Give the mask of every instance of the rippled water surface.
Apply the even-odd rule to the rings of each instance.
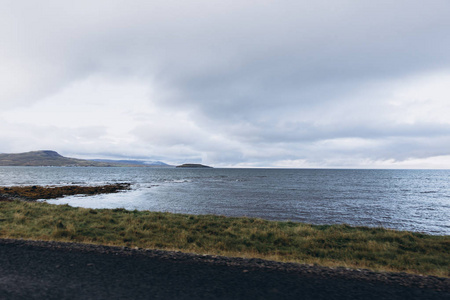
[[[269,169],[176,169],[154,168],[106,168],[22,167],[0,167],[0,185],[64,185],[68,184],[91,185],[119,182],[132,182],[133,190],[117,194],[90,196],[72,196],[47,202],[94,208],[119,208],[199,214],[217,214],[231,216],[248,216],[274,220],[288,220],[319,224],[347,223],[351,225],[378,226],[403,230],[419,231],[434,234],[450,235],[450,170],[355,170]]]

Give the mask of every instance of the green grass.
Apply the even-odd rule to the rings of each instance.
[[[14,202],[0,202],[0,237],[62,241],[184,251],[196,253],[259,258],[274,260],[356,268],[366,268],[383,271],[396,271],[450,277],[450,236],[433,236],[417,233],[389,230],[380,228],[352,227],[345,225],[328,225],[318,226],[300,223],[268,221],[254,218],[236,218],[208,215],[191,215],[141,211],[129,211],[122,209],[102,209],[96,210],[71,207],[67,205],[51,205],[45,203],[12,201]]]

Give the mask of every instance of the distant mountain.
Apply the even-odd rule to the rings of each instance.
[[[129,160],[118,160],[98,159],[92,159],[91,161],[101,162],[106,163],[111,163],[118,164],[116,163],[123,164],[131,165],[146,166],[165,167],[173,167],[173,166],[160,161],[149,161]]]
[[[172,165],[170,165],[160,161],[147,161],[146,160],[145,165],[160,166],[175,167]]]
[[[159,161],[160,165],[154,165],[138,164],[139,161],[125,160],[120,161],[108,160],[87,160],[64,157],[54,151],[48,150],[41,150],[39,151],[34,151],[23,153],[4,154],[0,154],[0,166],[76,166],[85,167],[89,166],[96,167],[123,167],[132,166],[136,167],[139,166],[143,167],[148,166],[163,166],[172,167]]]
[[[104,167],[113,166],[112,164],[96,162],[86,160],[64,157],[54,151],[48,150],[42,150],[40,151],[33,151],[24,153],[8,154],[0,154],[0,166],[91,166]]]

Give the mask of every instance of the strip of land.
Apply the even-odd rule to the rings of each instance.
[[[22,186],[0,187],[0,201],[15,200],[20,200],[29,201],[41,199],[53,199],[71,195],[76,195],[81,194],[88,195],[92,195],[108,193],[115,193],[130,189],[130,183],[117,183],[115,184],[110,184],[98,186],[81,186],[77,185],[63,186]]]
[[[54,151],[50,150],[40,150],[38,151],[34,151],[22,153],[0,153],[0,166],[41,166],[64,167],[159,167],[157,168],[166,167],[175,167],[159,161],[155,162],[149,162],[133,160],[118,160],[96,159],[87,160],[65,157]]]
[[[448,299],[450,295],[450,279],[431,276],[421,276],[402,273],[379,273],[366,270],[353,270],[345,268],[329,268],[303,264],[283,263],[258,259],[246,259],[218,256],[196,255],[188,253],[69,243],[0,239],[0,298],[5,299],[278,299],[408,299]]]
[[[332,267],[365,268],[380,271],[390,271],[446,277],[450,277],[450,236],[434,236],[411,232],[390,230],[381,228],[353,227],[346,225],[325,225],[319,226],[301,223],[268,221],[254,218],[234,218],[210,215],[190,215],[143,211],[129,211],[122,209],[93,209],[77,208],[66,205],[54,205],[38,202],[14,201],[2,201],[0,205],[0,238],[20,238],[38,240],[72,242],[180,251],[193,253],[250,258],[258,258],[277,261],[313,264]]]

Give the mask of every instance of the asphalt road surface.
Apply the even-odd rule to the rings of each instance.
[[[0,299],[378,299],[450,299],[450,279],[390,273],[377,273],[366,270],[350,270],[343,268],[334,269],[315,266],[295,264],[286,264],[255,259],[244,259],[196,255],[173,252],[50,242],[40,242],[0,239]]]

